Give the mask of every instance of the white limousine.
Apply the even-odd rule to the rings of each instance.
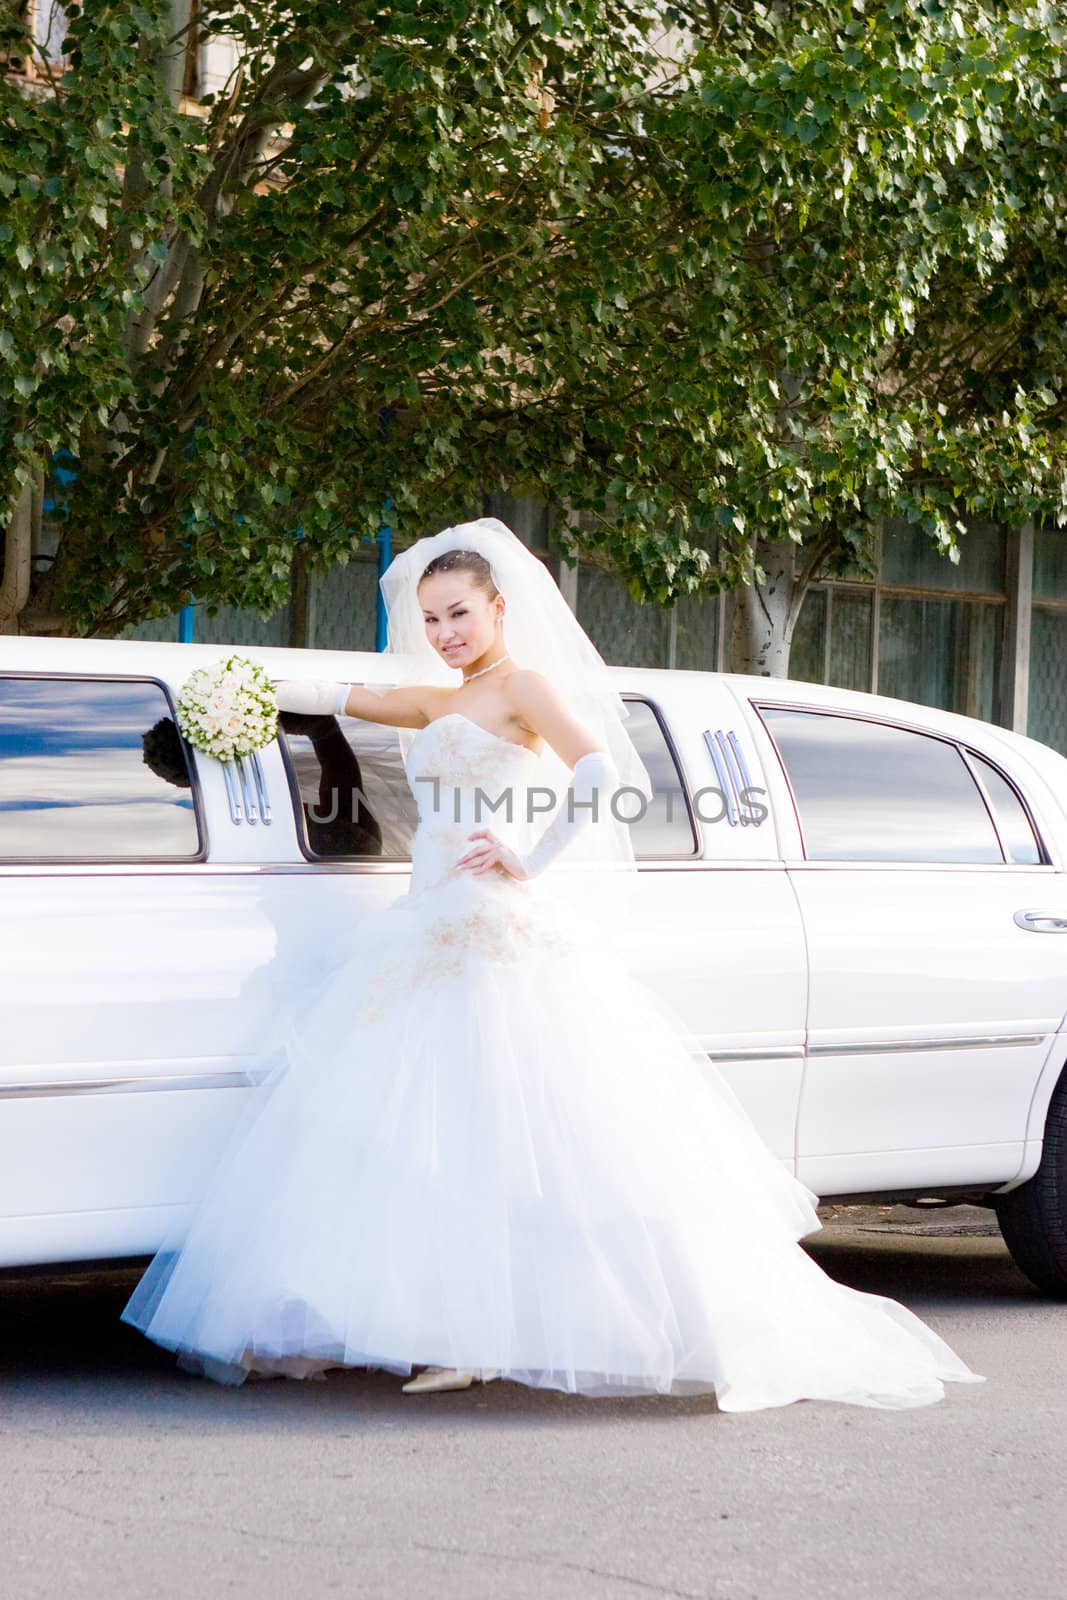
[[[1044,1292],[1067,1295],[1067,760],[1046,746],[984,722],[885,697],[757,676],[612,667],[656,795],[633,835],[641,868],[631,961],[673,1004],[734,1087],[775,1154],[824,1199],[938,1197],[993,1205],[1016,1262]],[[186,747],[174,724],[177,690],[192,670],[232,653],[218,646],[0,636],[0,872],[4,905],[0,994],[0,1267],[134,1257],[151,1253],[186,1209],[277,1046],[261,1026],[287,996],[300,1005],[303,975],[353,923],[406,891],[415,814],[394,729],[350,718],[281,716],[279,737],[253,758],[225,766]],[[272,676],[389,684],[390,659],[378,653],[247,648]]]

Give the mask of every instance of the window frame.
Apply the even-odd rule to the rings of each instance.
[[[412,865],[411,849],[403,856],[322,855],[312,851],[306,832],[306,823],[295,765],[288,743],[288,736],[281,720],[283,712],[279,718],[277,739],[289,795],[290,811],[298,847],[305,860],[326,870],[341,870],[353,872],[410,873]],[[367,719],[347,718],[338,713],[335,719],[342,734],[344,720],[361,721]],[[354,685],[368,681],[352,679]],[[395,726],[390,724],[378,724],[383,727]]]
[[[311,863],[356,871],[383,872],[410,871],[412,856],[324,856],[313,853],[305,836],[302,799],[300,795],[295,769],[284,728],[279,721],[279,747],[286,779],[295,834],[301,854]],[[635,863],[640,868],[645,862],[650,865],[701,862],[703,842],[697,823],[683,764],[668,722],[657,704],[639,691],[619,695],[625,704],[635,703],[647,707],[654,719],[678,778],[693,847],[688,854],[639,854],[635,848]],[[343,719],[337,717],[339,727]]]
[[[639,853],[635,843],[634,858],[639,869],[643,864],[700,862],[703,858],[703,839],[696,817],[683,764],[669,724],[658,704],[645,694],[635,690],[631,693],[623,693],[619,696],[625,704],[642,704],[650,710],[661,734],[674,767],[685,806],[693,848],[689,853],[653,854]]]
[[[1009,869],[1030,871],[1056,866],[1031,806],[1017,784],[995,757],[942,730],[864,710],[750,696],[748,703],[756,714],[761,729],[775,755],[791,802],[804,865],[844,868],[972,871]],[[1001,852],[1001,861],[969,862],[898,858],[832,857],[810,857],[799,805],[782,753],[762,713],[764,709],[802,714],[812,714],[877,724],[898,731],[932,739],[955,748],[976,787],[980,801],[986,810]],[[1018,798],[1033,832],[1041,857],[1039,863],[1017,863],[1009,859],[991,801],[969,757],[969,753],[979,756],[998,772]]]
[[[1052,860],[1029,803],[1012,778],[997,761],[985,752],[973,747],[960,743],[959,747],[964,760],[976,783],[983,800],[989,812],[1004,858],[1003,864],[1015,867],[1028,867],[1052,865]],[[972,755],[992,767],[1016,798],[1031,829],[1040,857],[1039,862],[1016,862],[1010,858],[998,820],[995,802],[987,790],[980,770],[972,760]]]
[[[33,681],[84,683],[149,684],[160,689],[187,756],[187,767],[191,775],[190,794],[198,844],[197,851],[179,854],[123,855],[78,854],[48,855],[30,853],[14,856],[0,853],[0,866],[13,867],[34,865],[67,866],[101,864],[123,867],[131,865],[189,865],[208,861],[210,844],[206,819],[207,813],[195,752],[181,733],[175,701],[170,686],[162,678],[146,673],[66,672],[30,669],[22,670],[0,667],[0,683],[15,679]]]

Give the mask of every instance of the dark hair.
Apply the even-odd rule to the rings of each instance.
[[[484,590],[490,600],[494,599],[498,593],[489,562],[479,553],[471,549],[461,548],[447,551],[431,560],[421,574],[416,588],[428,577],[442,572],[458,571],[468,573],[478,587]]]

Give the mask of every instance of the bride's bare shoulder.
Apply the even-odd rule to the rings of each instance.
[[[514,709],[520,713],[565,709],[555,686],[545,674],[533,668],[518,668],[508,676],[504,683],[504,691]]]
[[[524,728],[545,740],[571,768],[581,756],[600,747],[592,729],[579,720],[561,696],[557,687],[548,676],[534,669],[521,669],[510,675],[504,687],[514,713]]]

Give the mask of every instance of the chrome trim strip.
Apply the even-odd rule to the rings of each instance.
[[[742,791],[749,790],[754,788],[742,748],[736,734],[733,730],[728,730],[727,737],[742,778]],[[742,811],[742,820],[759,827],[761,819],[748,812]],[[746,808],[750,806],[750,802],[743,802]]]
[[[221,765],[228,799],[231,823],[239,824],[244,820],[240,797],[231,762],[222,762]]]
[[[265,1076],[265,1072],[236,1070],[196,1074],[144,1075],[91,1079],[44,1081],[0,1084],[0,1100],[112,1093],[129,1093],[246,1087],[253,1087]]]
[[[722,729],[716,729],[714,735],[716,743],[722,755],[723,765],[727,776],[728,786],[728,793],[732,798],[734,815],[733,820],[740,824],[741,820],[740,801],[736,786],[734,773],[727,749],[724,733]]]
[[[254,825],[259,819],[259,815],[251,777],[244,757],[237,757],[234,764],[239,777],[244,801],[246,816],[249,823]]]
[[[266,782],[259,751],[255,750],[249,758],[259,802],[261,818],[265,825],[270,825],[273,820],[272,810],[269,801]]]
[[[101,863],[28,863],[23,867],[0,863],[0,879],[15,877],[66,877],[75,878],[152,877],[221,875],[306,873],[313,876],[323,872],[355,873],[365,875],[411,873],[411,864],[408,858],[382,861],[375,857],[364,860],[269,862],[243,861],[208,861],[190,866],[160,862],[132,864],[120,861]]]
[[[712,1061],[752,1061],[803,1060],[805,1048],[801,1045],[786,1046],[747,1049],[739,1047],[709,1050],[705,1052]]]
[[[739,818],[732,783],[726,773],[720,749],[710,729],[704,729],[703,736],[714,766],[719,787],[727,808],[727,820],[731,826],[737,825]]]
[[[51,863],[28,860],[25,864],[0,860],[0,878],[170,876],[261,874],[351,874],[369,876],[411,874],[410,858],[382,860],[378,858],[332,861],[325,858],[287,862],[224,861],[158,862],[82,862],[74,860]],[[723,857],[637,858],[638,871],[846,871],[970,872],[1060,874],[1053,865],[1008,866],[1004,863],[875,862],[763,858],[741,859]]]
[[[717,730],[716,737],[720,744],[737,797],[739,822],[743,826],[748,825],[752,820],[742,799],[744,786],[739,766],[736,761],[734,751],[730,742],[733,737],[732,731],[725,734]]]
[[[826,705],[818,702],[801,699],[778,700],[771,695],[760,693],[745,695],[749,702],[757,712],[763,707],[791,711],[799,711],[853,718],[882,723],[890,727],[923,733],[953,744],[960,743],[958,736],[924,723],[919,723],[881,710]],[[931,708],[935,713],[939,708]],[[978,751],[987,759],[984,752]],[[870,691],[858,691],[865,694]]]
[[[267,1076],[266,1070],[238,1069],[223,1072],[117,1076],[68,1080],[17,1082],[0,1085],[0,1100],[61,1097],[118,1093],[173,1092],[192,1090],[254,1087]],[[866,1054],[888,1051],[983,1047],[988,1045],[1043,1044],[1047,1035],[1002,1035],[983,1038],[902,1041],[846,1046],[812,1046],[807,1053],[811,1056]],[[802,1045],[749,1048],[736,1047],[706,1050],[707,1057],[714,1062],[802,1060],[806,1054]]]
[[[809,1044],[807,1054],[811,1057],[819,1057],[980,1048],[1026,1045],[1033,1046],[1046,1044],[1049,1034],[1035,1034],[1019,1035],[1004,1034],[983,1036],[929,1036],[906,1040],[861,1041],[839,1044]]]
[[[804,859],[797,857],[785,860],[790,871],[827,870],[915,872],[927,871],[950,872],[989,872],[999,874],[1028,872],[1063,875],[1052,862],[1020,864],[1002,861],[986,862],[931,861],[927,860],[912,861],[907,859],[873,860],[862,858],[844,858]]]

